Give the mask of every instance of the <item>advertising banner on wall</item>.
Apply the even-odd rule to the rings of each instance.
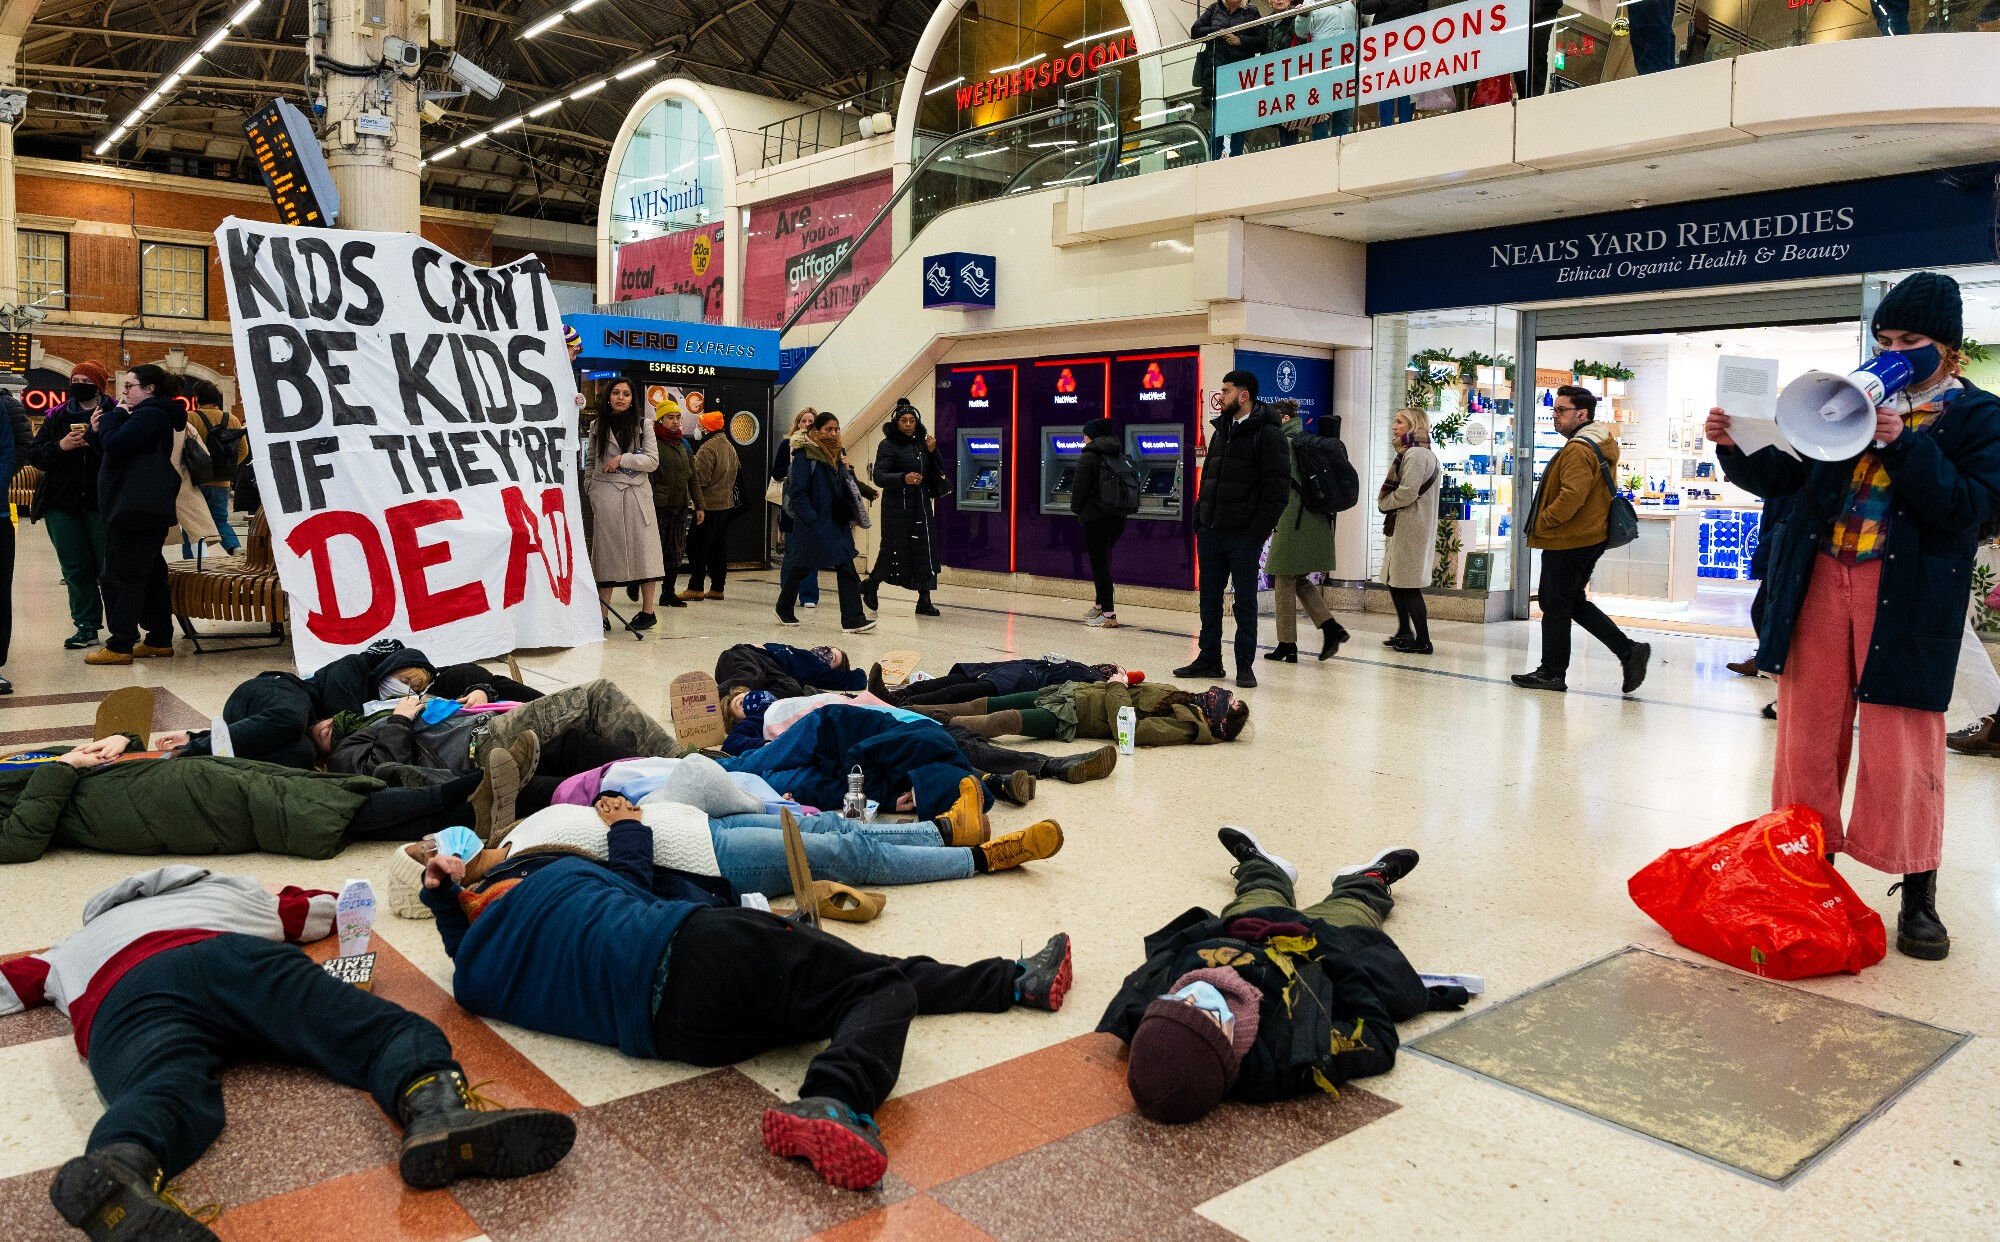
[[[323,231],[230,218],[218,232],[244,411],[280,580],[292,602],[294,656],[302,673],[385,638],[420,647],[438,664],[478,660],[526,647],[577,646],[602,638],[573,471],[577,456],[575,389],[550,281],[535,257],[487,270],[466,263],[410,234]]]
[[[887,174],[803,197],[752,208],[745,252],[743,321],[751,325],[776,327],[784,323],[824,276],[835,275],[799,322],[805,325],[842,319],[881,277],[893,259],[890,230],[882,227],[856,249],[855,238],[888,201],[893,187]]]
[[[614,255],[616,301],[624,301],[670,293],[691,293],[704,297],[704,321],[719,324],[723,314],[724,272],[722,223],[718,223],[617,246]]]
[[[1525,0],[1474,0],[1379,25],[1336,39],[1311,42],[1216,67],[1214,133],[1224,135],[1289,121],[1303,120],[1462,83],[1526,70],[1529,44],[1528,5]]]

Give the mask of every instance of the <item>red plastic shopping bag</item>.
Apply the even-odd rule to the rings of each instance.
[[[1697,845],[1668,851],[1634,875],[1627,884],[1632,900],[1680,944],[1745,971],[1773,979],[1793,979],[1840,972],[1855,973],[1885,957],[1886,935],[1882,918],[1858,898],[1846,881],[1825,861],[1821,818],[1815,810],[1795,804],[1735,827]]]

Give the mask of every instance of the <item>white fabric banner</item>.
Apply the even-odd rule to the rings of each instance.
[[[252,454],[282,584],[290,597],[295,658],[301,673],[384,638],[420,647],[438,665],[496,656],[523,647],[564,647],[600,641],[602,630],[583,534],[577,483],[578,411],[553,288],[535,257],[490,270],[466,263],[413,235],[299,228],[231,218],[218,230],[242,397]]]

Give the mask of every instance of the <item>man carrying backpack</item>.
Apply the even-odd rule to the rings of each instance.
[[[1111,571],[1112,551],[1124,531],[1127,519],[1139,509],[1140,483],[1136,467],[1126,454],[1115,424],[1106,417],[1087,422],[1082,429],[1088,441],[1082,451],[1071,493],[1071,510],[1081,521],[1095,586],[1095,602],[1084,620],[1087,626],[1107,628],[1117,627]]]
[[[1552,412],[1555,428],[1568,441],[1548,464],[1529,511],[1527,544],[1544,552],[1538,591],[1542,613],[1542,656],[1538,669],[1511,678],[1522,688],[1564,692],[1571,650],[1570,625],[1572,618],[1613,652],[1622,666],[1622,693],[1632,693],[1645,680],[1651,645],[1633,642],[1585,595],[1591,575],[1606,548],[1613,495],[1612,476],[1620,456],[1615,430],[1593,422],[1597,397],[1584,387],[1565,386],[1555,389]]]
[[[232,480],[239,466],[248,456],[247,436],[241,416],[227,411],[224,397],[217,386],[205,380],[195,380],[191,386],[195,407],[188,419],[188,436],[200,443],[209,463],[205,470],[191,471],[212,516],[225,553],[232,556],[238,554],[240,542],[228,519]],[[183,559],[191,558],[193,552],[184,533],[183,542]]]
[[[1292,494],[1273,534],[1265,568],[1274,580],[1277,644],[1264,658],[1294,664],[1298,659],[1296,611],[1300,603],[1324,637],[1318,659],[1329,660],[1350,636],[1326,605],[1319,585],[1306,576],[1312,573],[1329,574],[1335,569],[1334,514],[1356,503],[1360,484],[1340,439],[1305,432],[1297,400],[1284,399],[1272,403],[1292,450]]]

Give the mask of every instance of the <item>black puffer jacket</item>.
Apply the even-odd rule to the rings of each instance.
[[[97,510],[97,481],[102,462],[99,449],[87,440],[82,447],[65,452],[59,443],[74,425],[88,426],[90,417],[109,403],[80,406],[73,401],[66,401],[48,414],[22,455],[25,462],[41,472],[28,516],[37,521],[50,511],[80,513]]]
[[[904,435],[893,422],[885,428],[871,471],[872,480],[882,489],[880,508],[883,526],[873,575],[894,585],[913,590],[928,590],[935,586],[938,569],[931,499],[941,491],[942,470],[936,453],[926,448],[926,428],[919,422],[913,435]],[[909,474],[921,476],[917,484],[906,482]]]
[[[1112,464],[1124,456],[1124,444],[1118,436],[1106,433],[1090,438],[1081,452],[1072,489],[1070,505],[1072,513],[1084,523],[1127,516],[1106,506],[1103,499],[1110,479]]]
[[[359,713],[366,702],[376,699],[381,680],[411,667],[434,671],[426,655],[414,648],[398,647],[382,651],[370,650],[339,658],[306,679],[284,671],[267,671],[239,685],[225,702],[222,714],[236,756],[307,770],[317,767],[320,759],[309,733],[313,723],[346,712]],[[185,754],[211,754],[211,737],[205,732],[193,736]]]
[[[1266,403],[1256,402],[1250,415],[1237,424],[1227,412],[1215,418],[1200,479],[1196,515],[1198,528],[1225,533],[1251,533],[1263,538],[1273,532],[1291,496],[1291,452],[1277,418]]]

